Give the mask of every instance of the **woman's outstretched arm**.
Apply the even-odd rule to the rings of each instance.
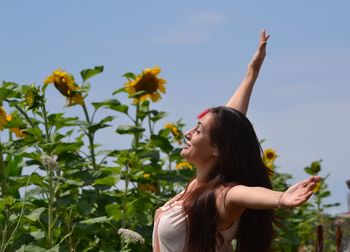
[[[280,192],[261,187],[251,187],[239,185],[232,187],[228,192],[226,197],[227,211],[234,211],[238,208],[265,209],[270,209],[280,207],[286,208],[290,208],[298,206],[302,204],[308,200],[311,196],[316,185],[321,179],[319,176],[313,176],[308,179],[295,184],[287,189],[285,192]]]
[[[246,73],[245,77],[235,92],[226,105],[228,107],[234,108],[244,114],[248,113],[247,112],[250,98],[254,84],[259,74],[260,69],[264,60],[266,53],[266,47],[267,41],[269,37],[265,30],[261,30],[260,37],[259,46],[256,52],[251,61],[248,65],[247,73]]]

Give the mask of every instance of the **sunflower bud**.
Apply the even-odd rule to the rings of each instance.
[[[29,109],[36,109],[40,106],[41,102],[41,97],[39,93],[40,92],[39,88],[36,88],[33,84],[29,89],[25,91],[24,98],[24,102],[25,106]]]

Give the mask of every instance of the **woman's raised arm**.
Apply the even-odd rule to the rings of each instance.
[[[239,185],[232,187],[228,192],[225,199],[227,206],[227,211],[235,211],[239,208],[264,209],[270,209],[280,207],[286,208],[290,208],[298,206],[307,201],[311,196],[316,185],[321,179],[319,176],[313,176],[308,179],[295,184],[287,189],[285,192],[280,192],[261,187],[251,187]]]
[[[226,105],[228,107],[234,108],[244,114],[248,113],[247,112],[250,98],[254,84],[259,74],[260,69],[264,60],[266,53],[266,47],[267,41],[269,37],[264,29],[260,34],[260,39],[258,48],[251,61],[248,65],[247,73],[246,73],[245,77]]]

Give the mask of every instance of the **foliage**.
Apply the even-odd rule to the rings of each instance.
[[[325,251],[335,251],[335,233],[337,227],[333,225],[334,221],[334,217],[327,215],[324,210],[332,207],[339,206],[339,203],[329,204],[325,204],[323,201],[331,195],[325,180],[329,177],[329,174],[325,176],[314,190],[314,194],[308,202],[294,209],[276,209],[276,219],[275,223],[276,237],[274,240],[274,251],[296,251],[300,250],[305,251],[315,251],[315,245],[318,239],[317,234],[318,228],[322,226],[324,239],[323,244]],[[269,167],[275,171],[271,178],[273,186],[276,190],[285,191],[290,185],[286,182],[292,178],[291,174],[279,173],[277,171],[278,167],[272,162]],[[319,175],[322,170],[321,165],[322,160],[311,162],[310,166],[304,168],[304,170],[308,175],[304,177]]]
[[[1,118],[0,123],[1,134],[0,149],[0,187],[1,191],[0,204],[0,251],[151,251],[153,216],[156,209],[181,190],[194,174],[193,166],[181,159],[180,153],[183,136],[182,130],[184,126],[181,120],[171,123],[167,122],[164,127],[156,128],[166,116],[166,112],[153,109],[151,104],[161,98],[159,91],[165,93],[165,80],[158,77],[160,68],[146,69],[139,75],[132,73],[126,73],[127,84],[112,93],[112,97],[87,105],[86,99],[89,94],[90,79],[104,71],[102,65],[91,69],[81,70],[81,85],[77,83],[74,76],[60,69],[53,72],[41,86],[29,85],[21,85],[11,82],[2,82],[0,89]],[[312,245],[317,224],[326,222],[329,218],[324,215],[324,209],[333,206],[323,204],[323,200],[330,195],[324,179],[312,202],[294,210],[286,210],[280,209],[277,213],[279,217],[275,247],[281,251],[295,251],[299,245]],[[132,141],[128,149],[116,149],[108,150],[96,143],[96,133],[111,127],[115,127],[115,135],[131,135]],[[50,113],[47,109],[47,105],[50,101],[45,96],[47,88],[52,88],[52,83],[67,100],[67,110],[72,106],[80,106],[82,113],[75,116],[66,116],[66,112],[58,113]],[[287,188],[290,175],[276,172],[271,178],[276,190],[283,190]],[[277,170],[274,162],[277,156],[270,148],[266,159],[268,168]],[[318,174],[321,170],[320,161],[311,164],[305,171],[310,174]],[[128,118],[130,123],[126,125],[116,123],[116,115]],[[127,94],[130,102],[124,105],[117,97]],[[103,115],[101,119],[95,120],[97,112]],[[5,109],[12,112],[10,116]]]
[[[21,85],[11,82],[3,82],[0,87],[0,105],[12,111],[12,120],[4,120],[0,147],[1,189],[0,210],[1,242],[0,251],[113,251],[124,250],[150,251],[154,210],[170,197],[177,193],[194,174],[194,171],[186,168],[176,169],[177,164],[183,162],[179,154],[179,134],[175,137],[170,128],[163,127],[156,131],[156,125],[168,114],[151,108],[151,103],[147,98],[137,99],[143,93],[130,94],[130,104],[122,104],[116,97],[128,93],[124,87],[113,92],[113,97],[99,102],[93,102],[89,108],[86,103],[90,84],[85,81],[103,72],[103,66],[81,71],[82,84],[78,84],[72,75],[60,69],[53,72],[44,82],[43,86]],[[130,119],[130,124],[116,126],[115,135],[130,135],[133,139],[130,148],[106,150],[96,143],[95,134],[100,131],[116,124],[115,118],[118,114]],[[67,100],[67,106],[81,106],[82,114],[68,118],[64,113],[50,113],[47,109],[48,100],[45,95],[47,88],[51,88],[51,82]],[[145,243],[130,243],[128,239],[121,239],[117,232],[122,229],[134,230],[145,239]],[[181,132],[184,125],[180,120],[171,124]],[[14,135],[13,128],[19,128],[24,134],[20,136]],[[102,119],[95,120],[96,114],[101,112]],[[30,175],[25,175],[24,170],[32,171]],[[137,75],[129,73],[127,79]],[[164,80],[162,86],[164,92]]]

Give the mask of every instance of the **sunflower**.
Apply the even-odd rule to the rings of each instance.
[[[320,182],[318,183],[317,183],[313,190],[313,193],[318,193],[321,187],[321,182]]]
[[[3,130],[5,125],[7,124],[7,116],[5,111],[3,107],[0,107],[0,130]]]
[[[178,141],[179,144],[183,143],[182,142],[182,135],[181,131],[177,128],[175,124],[171,123],[169,123],[165,125],[164,128],[169,129],[177,142]]]
[[[24,130],[17,127],[12,127],[14,128],[10,128],[10,131],[14,133],[15,133],[16,137],[21,138],[25,137],[27,135],[22,131]],[[13,116],[11,115],[6,115],[6,119],[8,123],[9,122],[13,119]]]
[[[182,169],[186,168],[191,169],[194,167],[188,162],[184,161],[185,162],[181,162],[177,164],[175,168],[178,169]]]
[[[60,69],[56,69],[50,76],[45,79],[44,84],[54,83],[55,87],[59,90],[60,93],[66,97],[67,97],[67,105],[70,106],[78,104],[82,105],[84,104],[84,100],[82,96],[79,92],[79,87],[75,82],[73,76],[72,76],[66,72]]]
[[[134,79],[130,81],[124,85],[126,91],[129,95],[134,97],[134,103],[142,102],[150,98],[154,103],[160,100],[161,96],[160,92],[165,94],[166,90],[164,84],[165,86],[166,80],[156,77],[161,71],[159,67],[155,66],[154,68],[150,69],[148,68],[143,70],[143,72]]]
[[[24,97],[24,102],[25,106],[29,109],[35,109],[39,107],[40,106],[41,98],[40,93],[39,95],[40,90],[33,85],[25,92]]]
[[[265,149],[264,152],[264,161],[267,163],[272,163],[270,164],[274,163],[275,159],[277,158],[277,154],[276,153],[272,148],[267,148],[269,149]]]

